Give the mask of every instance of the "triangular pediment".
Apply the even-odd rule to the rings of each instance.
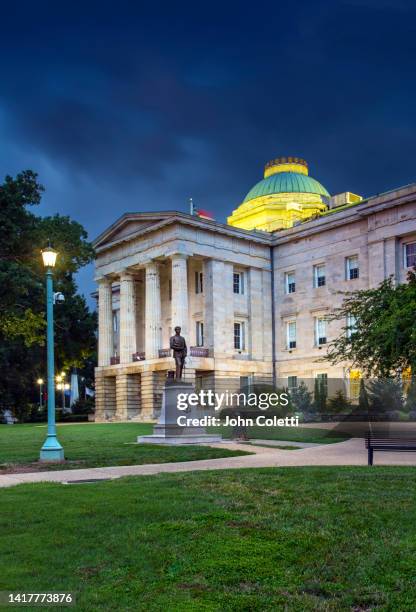
[[[121,241],[132,238],[144,232],[151,230],[152,228],[156,229],[168,223],[172,222],[176,216],[176,212],[160,212],[158,213],[127,213],[120,218],[106,230],[94,240],[93,245],[98,250]]]

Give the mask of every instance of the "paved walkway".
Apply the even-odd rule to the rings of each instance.
[[[248,449],[255,454],[242,456],[204,460],[170,463],[126,466],[81,469],[39,472],[4,475],[0,476],[0,487],[8,487],[23,483],[48,482],[72,483],[77,481],[114,479],[125,476],[195,471],[206,470],[248,468],[299,466],[334,466],[367,465],[367,453],[364,447],[363,439],[353,438],[344,442],[290,450],[243,445],[229,442],[212,445],[221,448],[226,448],[234,450]],[[375,453],[375,465],[416,465],[416,453],[384,453]],[[285,444],[292,445],[287,440]]]
[[[320,444],[316,443],[312,443],[291,441],[264,439],[266,440],[258,439],[250,439],[250,442],[248,446],[257,444],[262,446],[279,447],[289,447],[300,448],[310,448],[320,446]]]

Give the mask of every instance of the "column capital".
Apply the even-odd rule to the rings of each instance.
[[[124,269],[126,270],[122,270],[120,274],[120,282],[125,281],[132,281],[132,283],[135,279],[133,272],[128,270],[129,269]]]
[[[148,273],[155,273],[159,272],[160,268],[160,262],[159,262],[155,260],[149,260],[145,265],[145,272]]]
[[[111,278],[104,276],[100,277],[95,279],[95,280],[98,285],[105,286],[111,285],[113,281]]]

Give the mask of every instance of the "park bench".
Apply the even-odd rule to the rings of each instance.
[[[411,436],[404,433],[399,435],[397,432],[394,434],[384,432],[368,432],[366,436],[366,447],[368,451],[368,465],[373,465],[373,457],[374,451],[406,452],[416,452],[416,433]]]

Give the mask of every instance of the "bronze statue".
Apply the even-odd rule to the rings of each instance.
[[[173,351],[173,356],[175,360],[176,368],[175,379],[181,379],[185,362],[185,359],[187,355],[187,348],[185,338],[180,335],[181,327],[177,326],[175,329],[175,335],[170,338],[170,347]]]

